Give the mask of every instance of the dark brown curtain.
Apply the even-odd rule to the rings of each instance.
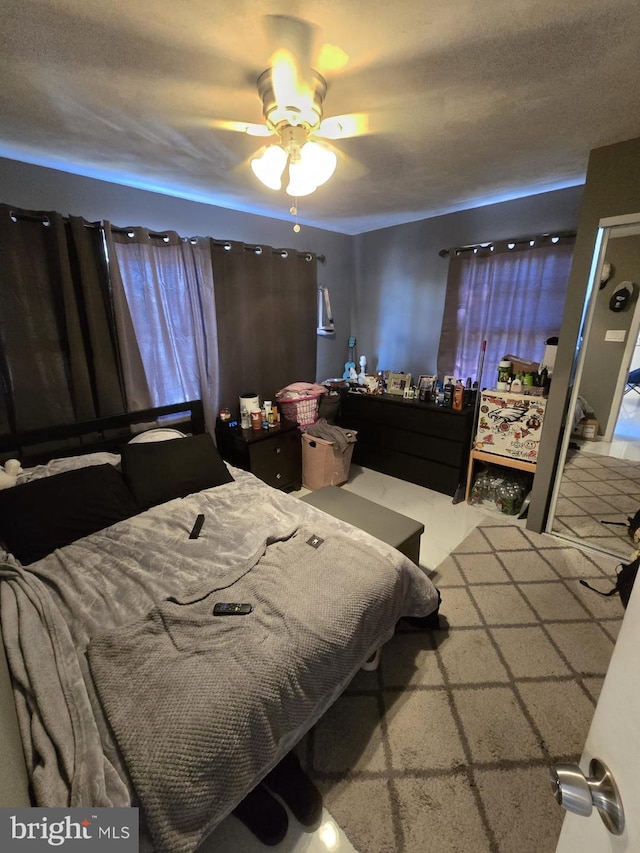
[[[0,403],[0,431],[6,433],[89,419],[125,411],[124,398],[118,364],[116,339],[111,315],[107,275],[100,228],[77,217],[64,218],[59,213],[24,211],[0,204],[0,367],[2,383],[2,397]]]
[[[218,333],[220,384],[219,403],[236,411],[240,393],[254,392],[267,399],[274,399],[275,392],[294,381],[316,381],[317,265],[316,255],[233,242],[221,243],[212,240],[212,257]]]

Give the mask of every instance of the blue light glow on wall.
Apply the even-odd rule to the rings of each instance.
[[[18,149],[0,142],[0,157],[14,160],[112,184],[153,192],[172,197],[251,214],[287,221],[291,219],[287,205],[283,205],[282,213],[271,208],[248,204],[230,194],[211,192],[204,192],[185,186],[164,184],[146,177],[85,163],[69,163],[55,155],[44,155],[23,149]]]

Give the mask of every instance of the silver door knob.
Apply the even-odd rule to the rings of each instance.
[[[577,765],[561,764],[550,768],[552,789],[557,802],[568,811],[583,816],[590,816],[595,806],[608,831],[615,835],[621,835],[624,829],[625,821],[622,803],[618,789],[608,768],[599,759],[592,759],[589,768],[590,777],[586,777]]]

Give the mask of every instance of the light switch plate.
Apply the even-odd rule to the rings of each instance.
[[[626,330],[607,330],[605,334],[605,341],[620,342],[624,342],[626,335]]]

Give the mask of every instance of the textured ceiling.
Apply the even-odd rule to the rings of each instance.
[[[219,127],[223,121],[262,121],[256,81],[279,42],[297,33],[297,43],[329,82],[324,116],[355,112],[367,114],[369,133],[333,143],[340,154],[336,173],[326,185],[299,202],[299,221],[348,234],[582,183],[590,149],[640,136],[640,0],[398,0],[323,0],[319,2],[271,2],[267,0],[108,0],[2,0],[0,7],[0,156],[268,216],[289,219],[290,197],[261,186],[248,168],[248,158],[264,141]],[[321,48],[328,44],[340,48],[347,61],[340,68],[328,66]]]

